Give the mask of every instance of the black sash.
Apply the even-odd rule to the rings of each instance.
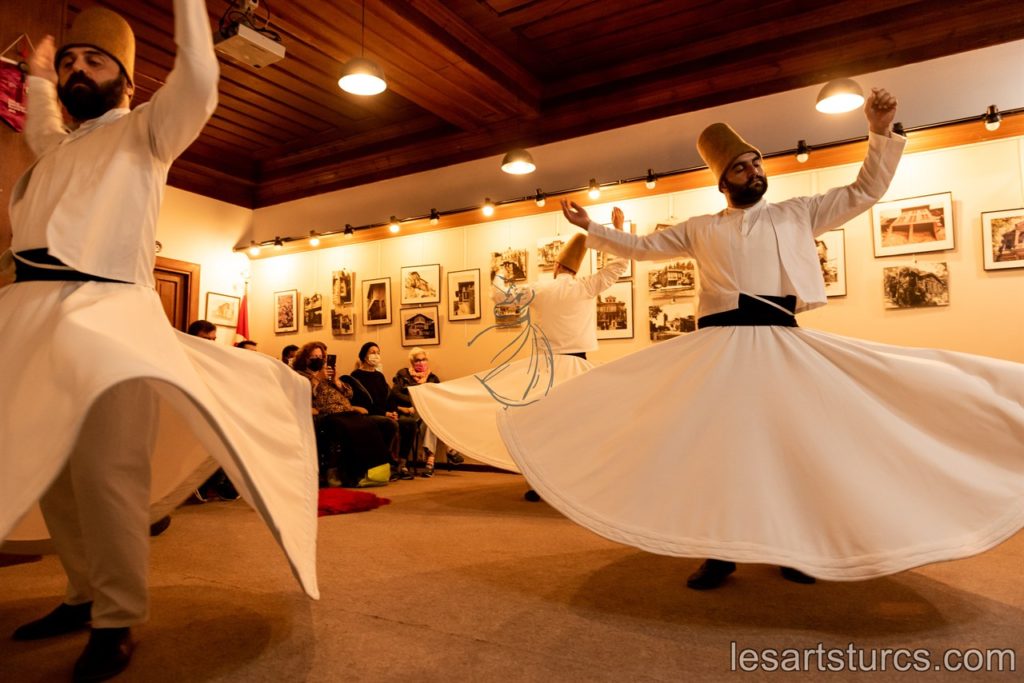
[[[703,316],[696,321],[698,328],[718,326],[775,326],[798,327],[795,316],[780,310],[751,296],[741,293],[739,297],[738,308],[728,311]],[[782,297],[758,295],[781,306],[791,313],[795,311],[796,303],[796,296],[792,295]]]
[[[15,254],[15,283],[33,281],[91,281],[124,283],[124,282],[65,268],[62,262],[48,253],[46,248],[21,251]],[[60,266],[60,268],[50,268],[38,267],[32,263],[41,265]],[[31,262],[26,264],[21,258]]]

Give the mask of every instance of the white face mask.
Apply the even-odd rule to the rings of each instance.
[[[381,355],[372,353],[367,355],[366,362],[372,366],[376,367],[380,365],[381,361]]]

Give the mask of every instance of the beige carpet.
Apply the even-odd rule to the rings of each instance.
[[[870,648],[928,648],[937,663],[946,648],[1014,648],[1017,673],[970,674],[970,680],[1020,680],[1024,660],[1024,533],[980,557],[928,567],[871,582],[800,586],[782,580],[773,566],[742,566],[723,589],[702,594],[684,588],[684,579],[699,561],[658,556],[610,543],[572,524],[546,505],[523,502],[524,482],[518,475],[458,471],[375,490],[393,503],[371,512],[321,518],[319,548],[320,602],[309,601],[300,592],[271,536],[244,502],[188,506],[175,512],[170,529],[152,543],[152,619],[134,632],[140,645],[124,681],[529,681],[830,680],[891,680],[898,674],[845,672],[798,674],[730,671],[734,648],[864,648],[864,663],[872,663]],[[54,607],[63,587],[58,561],[50,555],[37,562],[0,567],[0,681],[65,681],[86,638],[85,633],[37,643],[15,643],[5,636],[18,625]],[[964,673],[930,672],[912,679],[964,678]]]

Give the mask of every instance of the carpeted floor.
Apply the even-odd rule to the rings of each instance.
[[[175,512],[170,529],[152,542],[152,619],[134,631],[139,644],[125,681],[640,681],[801,679],[811,681],[892,680],[894,663],[922,665],[923,660],[889,655],[886,673],[818,672],[799,674],[736,671],[744,648],[810,648],[809,665],[837,666],[852,643],[854,666],[881,665],[881,649],[929,649],[933,668],[948,648],[1014,648],[1017,672],[970,673],[970,680],[1019,680],[1024,667],[1024,533],[984,555],[867,582],[796,585],[782,580],[773,566],[741,566],[724,588],[704,594],[686,589],[683,581],[700,560],[660,557],[608,542],[572,524],[543,503],[523,502],[524,482],[519,476],[484,472],[440,472],[431,480],[402,481],[372,491],[393,501],[374,511],[320,518],[319,567],[321,601],[304,598],[268,531],[243,502],[187,506]],[[87,637],[84,633],[36,643],[15,643],[6,637],[16,626],[53,608],[64,587],[57,559],[49,555],[35,562],[0,567],[0,681],[65,681]],[[932,670],[914,680],[961,679],[966,674]],[[845,651],[817,655],[818,645]],[[792,665],[794,654],[780,653],[782,664]]]

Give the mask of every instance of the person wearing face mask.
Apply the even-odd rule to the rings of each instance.
[[[437,436],[420,418],[415,408],[409,391],[410,387],[440,383],[438,376],[431,372],[427,352],[418,346],[409,351],[410,368],[401,368],[393,378],[390,401],[392,406],[398,414],[401,438],[400,451],[404,457],[409,457],[418,432],[425,463],[424,470],[419,474],[426,478],[433,476],[438,442]],[[447,456],[449,464],[459,464],[464,460],[457,453],[449,452]],[[419,454],[411,454],[414,459]]]
[[[389,406],[390,387],[382,370],[382,359],[379,345],[374,342],[365,342],[360,349],[355,369],[349,374],[340,379],[353,389],[352,404],[366,409],[369,415],[387,418],[397,425],[398,413]],[[414,478],[407,466],[405,458],[399,449],[399,444],[397,439],[393,447],[394,479],[410,480]]]

